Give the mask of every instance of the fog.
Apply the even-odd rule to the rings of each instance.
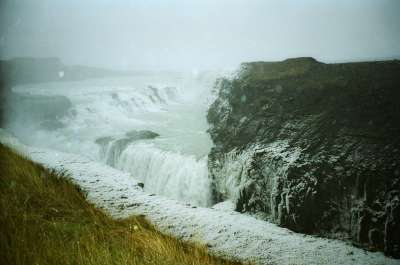
[[[400,255],[400,0],[0,0],[0,235],[0,264],[30,263],[63,264],[120,264],[261,264],[314,264],[399,265]],[[128,218],[114,223],[109,217]],[[158,235],[166,244],[150,238]]]
[[[121,69],[168,70],[218,69],[232,69],[243,61],[266,60],[277,60],[297,56],[312,56],[319,60],[327,62],[399,58],[400,54],[400,15],[400,2],[396,0],[313,1],[268,1],[262,0],[230,1],[224,0],[180,1],[176,0],[166,1],[159,0],[115,1],[100,0],[82,1],[22,0],[18,1],[2,0],[0,19],[0,58],[7,58],[21,56],[44,57],[52,56],[61,58],[66,64],[79,64]]]

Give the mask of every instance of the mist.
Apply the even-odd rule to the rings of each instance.
[[[65,63],[104,67],[121,70],[181,70],[190,71],[196,69],[231,69],[246,61],[274,61],[291,57],[310,56],[325,62],[355,61],[400,58],[400,16],[400,2],[395,0],[317,1],[265,1],[261,0],[239,1],[211,1],[177,1],[146,0],[130,1],[93,1],[57,1],[45,0],[41,1],[23,0],[17,1],[3,0],[0,5],[0,56],[4,59],[15,57],[58,57]]]
[[[321,265],[400,265],[400,0],[53,0],[0,0],[0,236],[0,264],[98,264],[267,265],[274,264]]]

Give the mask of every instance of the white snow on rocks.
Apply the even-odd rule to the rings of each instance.
[[[131,175],[93,161],[85,157],[26,146],[22,144],[16,139],[0,129],[0,141],[29,156],[32,160],[42,164],[47,167],[58,170],[65,170],[70,173],[71,179],[87,193],[88,200],[118,218],[134,215],[145,215],[159,230],[182,240],[206,244],[212,254],[222,257],[237,259],[243,261],[253,261],[257,264],[357,264],[367,265],[400,264],[400,261],[386,257],[381,253],[372,253],[352,246],[344,242],[295,233],[275,225],[252,217],[229,211],[228,203],[212,208],[203,208],[183,204],[177,201],[146,193],[137,185],[137,181]]]

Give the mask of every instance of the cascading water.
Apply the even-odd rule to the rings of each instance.
[[[129,145],[121,154],[116,166],[119,169],[129,172],[144,183],[144,190],[167,196],[178,200],[190,202],[196,205],[203,206],[210,206],[210,182],[208,178],[208,174],[207,161],[206,157],[199,159],[193,156],[184,155],[174,152],[161,150],[151,145],[143,143]]]
[[[207,157],[198,158],[194,155],[185,155],[178,152],[163,150],[155,146],[154,142],[143,140],[136,140],[125,137],[120,139],[100,138],[100,157],[103,162],[118,169],[131,173],[137,179],[143,183],[145,191],[154,193],[182,201],[188,202],[200,206],[211,206],[210,181],[208,177]]]
[[[128,172],[135,178],[143,182],[146,191],[201,206],[211,206],[210,183],[207,166],[207,155],[211,146],[211,142],[207,133],[207,124],[205,119],[208,92],[212,85],[214,78],[202,79],[191,76],[177,75],[166,75],[162,76],[158,75],[113,79],[90,80],[78,82],[52,83],[17,87],[13,91],[25,95],[46,96],[60,95],[70,99],[72,106],[67,115],[56,120],[63,125],[53,130],[42,128],[34,121],[31,125],[33,134],[23,134],[18,124],[13,126],[14,132],[26,142],[33,145],[56,149],[63,151],[82,154],[99,160],[118,169]],[[147,137],[132,136],[132,132],[142,131],[147,130]]]

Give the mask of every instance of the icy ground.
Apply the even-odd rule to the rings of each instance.
[[[373,253],[362,250],[337,240],[326,239],[295,233],[270,223],[255,219],[249,216],[227,211],[229,203],[213,208],[203,208],[187,205],[155,195],[146,193],[137,185],[137,181],[130,175],[81,156],[58,152],[47,149],[41,149],[27,146],[20,143],[17,139],[0,129],[0,141],[27,155],[34,161],[38,162],[49,168],[68,171],[74,182],[87,192],[88,200],[97,206],[106,210],[113,216],[118,218],[133,215],[144,215],[161,231],[183,240],[206,244],[213,255],[244,261],[253,261],[257,264],[352,264],[372,265],[400,264],[400,261],[386,257],[381,253]]]

